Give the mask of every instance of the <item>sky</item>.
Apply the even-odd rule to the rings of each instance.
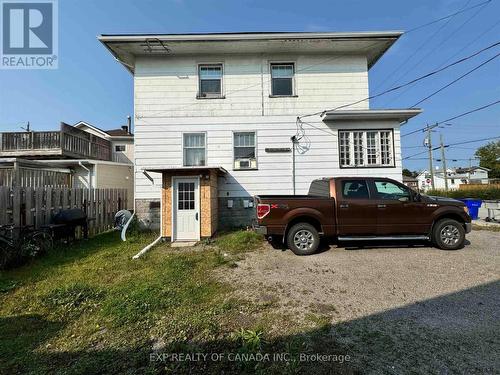
[[[0,70],[0,131],[18,130],[29,121],[33,130],[54,130],[62,120],[71,124],[84,120],[104,129],[116,128],[126,123],[126,117],[133,113],[133,84],[131,74],[112,57],[96,38],[100,34],[139,33],[183,33],[206,32],[271,31],[357,31],[408,30],[483,2],[486,0],[432,0],[406,1],[398,0],[289,1],[213,0],[208,1],[186,0],[84,0],[59,0],[59,68],[55,70]],[[485,4],[434,24],[403,35],[370,71],[370,95],[376,94],[395,85],[403,83],[489,46],[500,39],[500,0],[492,0]],[[425,111],[400,128],[403,134],[449,118],[500,99],[500,56],[419,105]],[[406,89],[370,101],[370,108],[407,108],[500,52],[499,45],[467,61]],[[437,144],[442,133],[445,144],[500,136],[500,104],[453,121],[432,133],[433,144]],[[468,166],[476,148],[488,142],[484,141],[446,148],[448,166]],[[423,146],[423,132],[402,138],[403,158],[426,150]],[[403,161],[403,167],[413,170],[424,169],[428,164],[425,153]],[[437,149],[435,158],[441,157]]]

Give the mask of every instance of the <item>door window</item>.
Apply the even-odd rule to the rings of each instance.
[[[366,181],[362,180],[347,180],[342,182],[342,194],[344,198],[349,199],[369,199],[369,195]]]
[[[195,182],[178,182],[178,210],[195,210]]]
[[[375,181],[375,186],[378,198],[385,200],[389,200],[410,201],[410,191],[407,189],[397,184],[387,181]]]

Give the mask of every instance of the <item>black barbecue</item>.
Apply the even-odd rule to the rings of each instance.
[[[55,214],[52,219],[52,224],[48,226],[53,230],[55,236],[61,238],[75,238],[75,232],[77,227],[80,226],[83,232],[83,236],[86,240],[88,237],[88,219],[87,215],[84,210],[79,209],[75,208],[73,209],[60,210],[57,214]]]

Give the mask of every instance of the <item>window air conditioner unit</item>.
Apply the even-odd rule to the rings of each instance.
[[[239,159],[235,161],[235,168],[238,169],[249,169],[256,168],[256,161],[255,159],[251,159],[247,158],[249,159]]]
[[[252,167],[251,166],[251,164],[250,159],[241,159],[237,162],[239,163],[239,168],[243,169]]]

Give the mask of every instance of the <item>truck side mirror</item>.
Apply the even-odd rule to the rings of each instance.
[[[416,202],[420,202],[422,197],[421,198],[421,194],[419,193],[415,193],[414,196],[414,201]]]

